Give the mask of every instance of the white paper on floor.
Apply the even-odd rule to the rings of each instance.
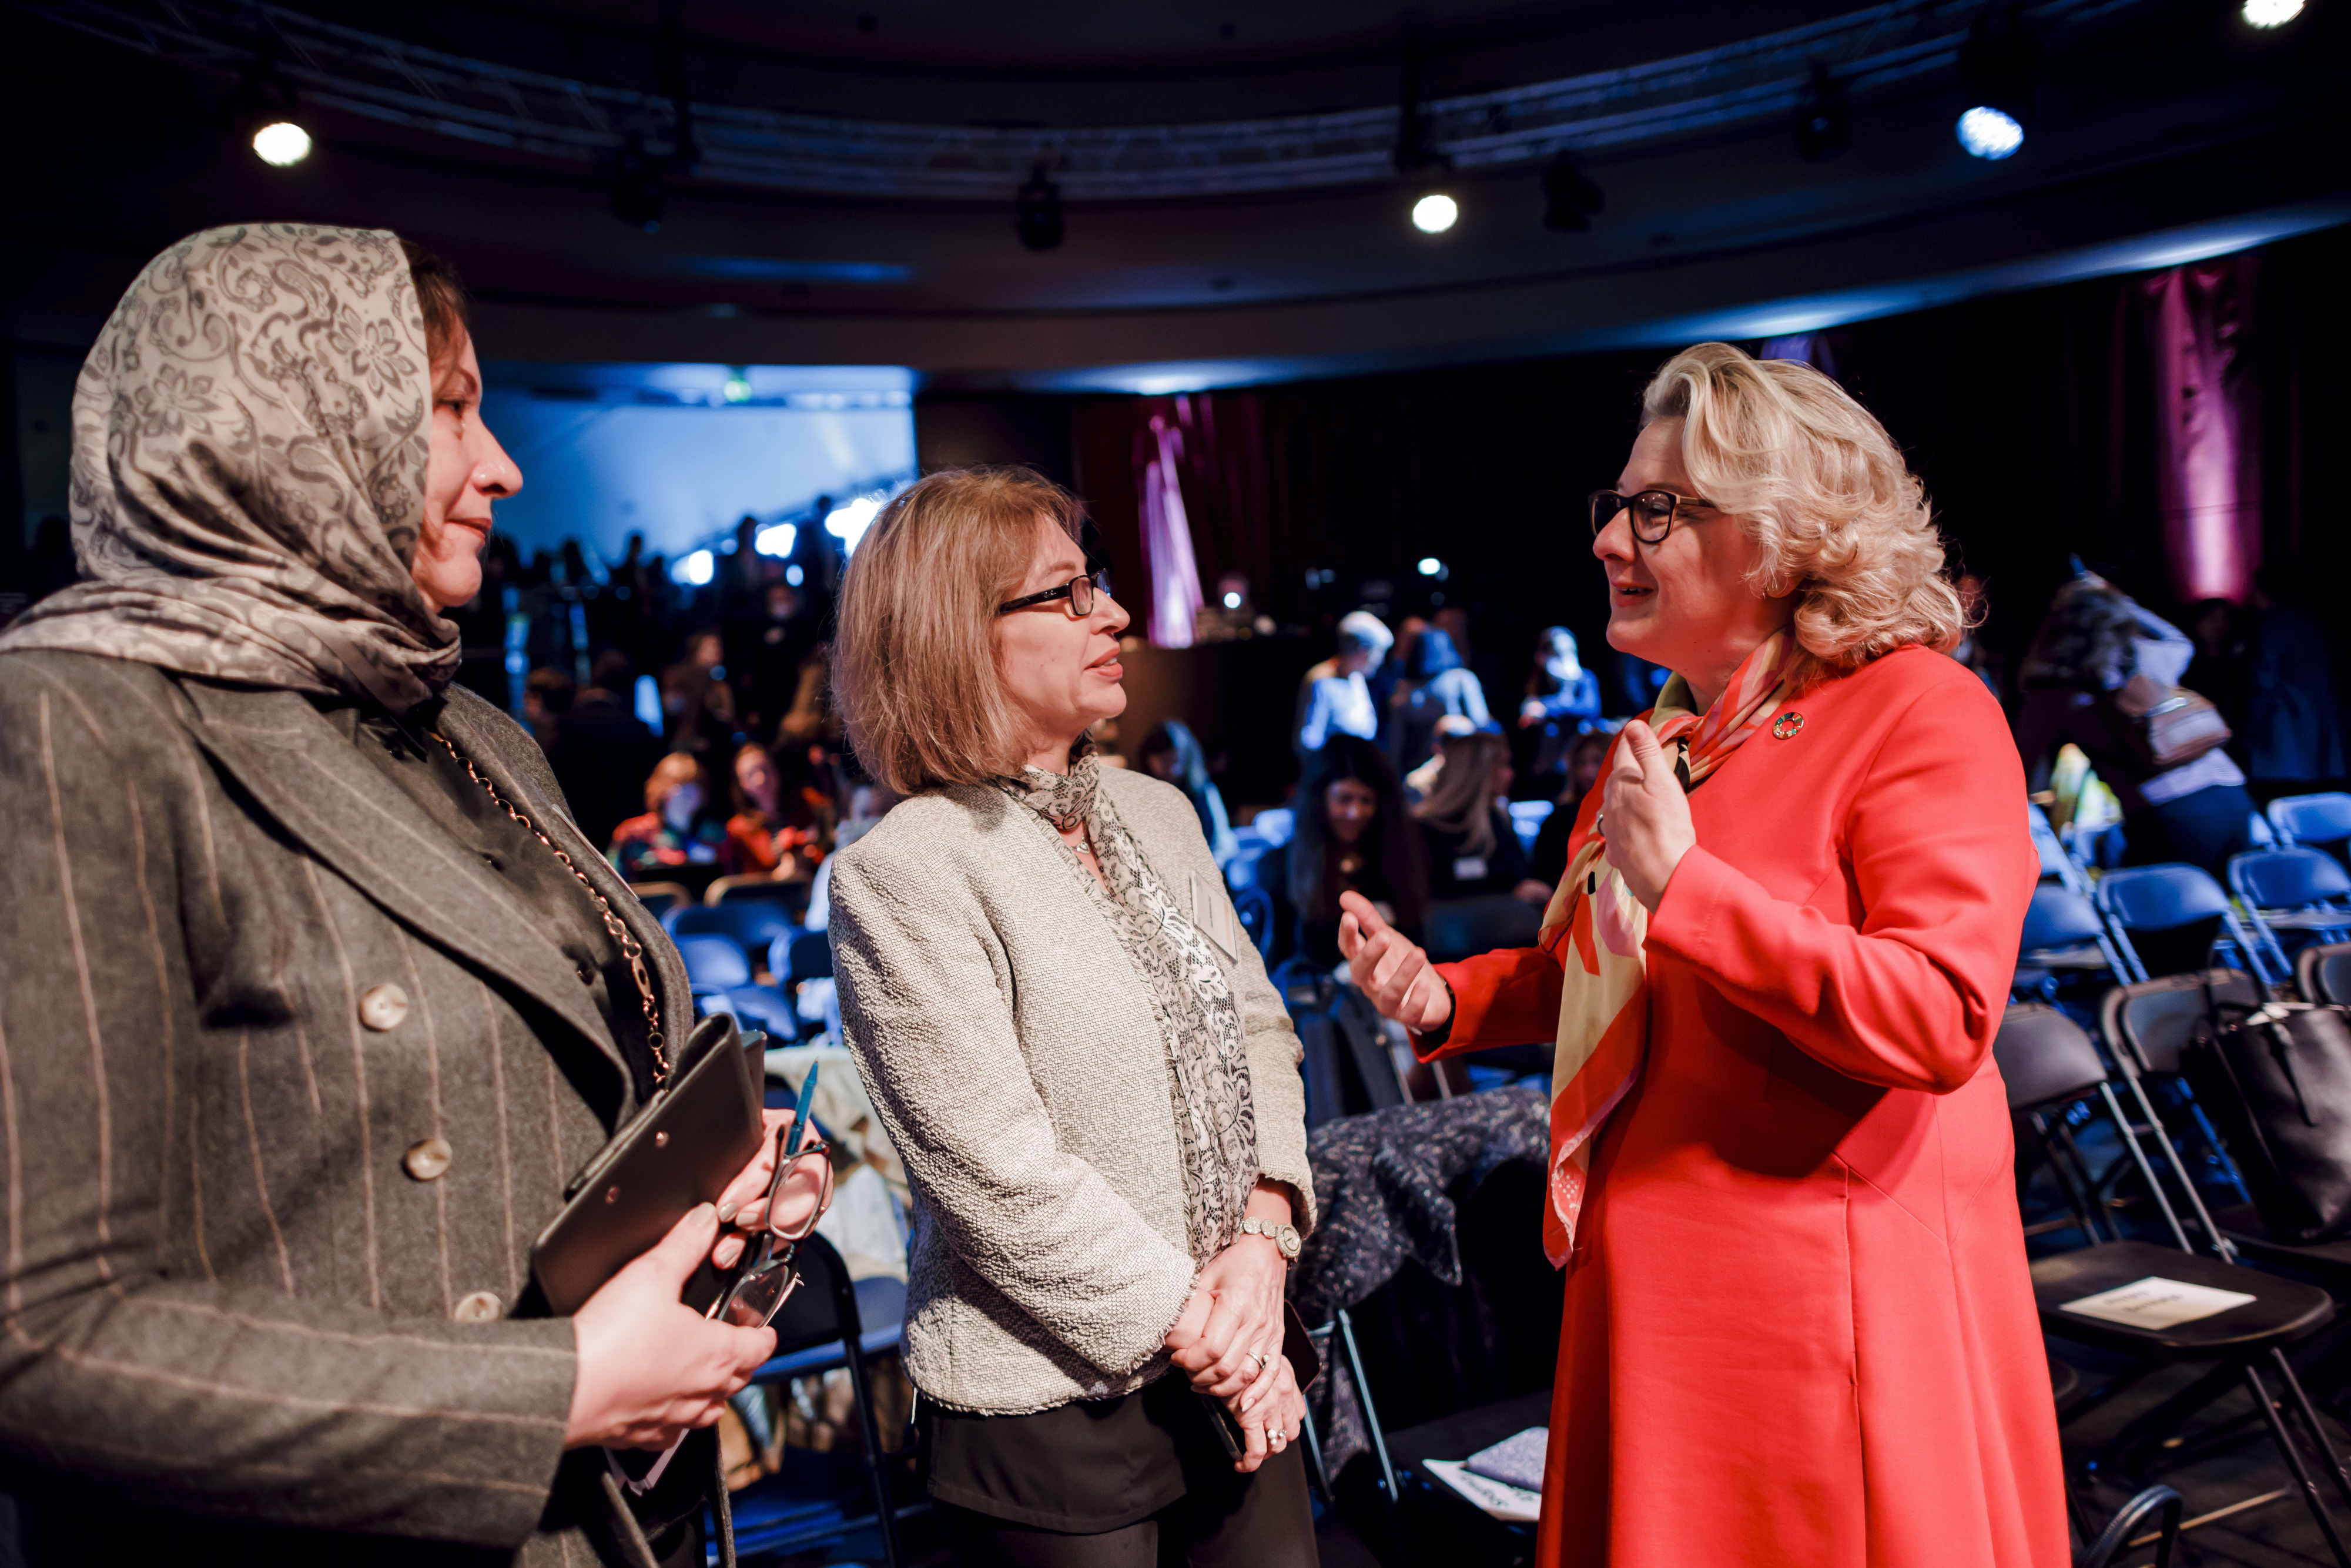
[[[1462,1461],[1429,1459],[1421,1463],[1434,1476],[1493,1518],[1518,1522],[1534,1522],[1540,1516],[1541,1494],[1468,1472]]]
[[[2254,1295],[2156,1277],[2151,1277],[2061,1304],[2064,1311],[2137,1328],[2158,1330],[2206,1318],[2257,1300]]]

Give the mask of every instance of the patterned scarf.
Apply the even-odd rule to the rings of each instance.
[[[1054,831],[1072,873],[1098,906],[1144,980],[1172,1071],[1173,1110],[1184,1166],[1188,1237],[1195,1260],[1203,1263],[1231,1243],[1259,1170],[1249,1065],[1233,993],[1213,949],[1162,884],[1100,787],[1100,763],[1089,751],[1073,761],[1066,777],[1030,767],[997,783]],[[1110,888],[1106,889],[1059,840],[1058,834],[1084,824]]]
[[[150,262],[119,303],[81,370],[72,408],[70,517],[82,580],[31,608],[0,637],[0,648],[84,651],[225,681],[323,694],[368,694],[401,713],[446,686],[458,664],[457,629],[426,601],[409,575],[423,511],[431,396],[423,323],[398,238],[381,231],[265,224],[202,231]]]
[[[1545,1250],[1556,1268],[1566,1265],[1589,1184],[1591,1152],[1605,1122],[1640,1076],[1647,1042],[1646,932],[1648,914],[1604,857],[1604,823],[1596,821],[1591,836],[1573,857],[1545,915],[1540,944],[1561,962],[1564,977],[1552,1083],[1549,1198],[1542,1225]],[[1698,715],[1687,683],[1677,674],[1667,683],[1649,721],[1686,790],[1693,789],[1773,717],[1803,652],[1785,628],[1750,652],[1712,708]]]

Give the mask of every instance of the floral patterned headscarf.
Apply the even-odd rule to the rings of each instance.
[[[458,663],[457,629],[424,598],[409,575],[423,519],[432,400],[424,328],[404,253],[390,232],[264,224],[208,230],[180,242],[148,264],[116,308],[80,371],[72,409],[71,522],[82,580],[34,606],[0,636],[0,650],[39,648],[86,652],[236,683],[320,693],[367,693],[400,712],[445,687]]]

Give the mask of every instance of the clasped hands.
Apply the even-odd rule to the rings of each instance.
[[[1165,1338],[1174,1363],[1196,1391],[1222,1401],[1239,1424],[1246,1442],[1235,1469],[1249,1474],[1299,1437],[1306,1409],[1290,1362],[1282,1354],[1287,1265],[1271,1239],[1249,1234],[1238,1238],[1205,1266],[1188,1300]],[[1279,1189],[1261,1185],[1250,1201],[1249,1214],[1276,1223],[1290,1223],[1289,1202]]]
[[[702,1204],[684,1216],[662,1241],[614,1275],[573,1316],[577,1368],[565,1446],[665,1450],[691,1430],[714,1425],[729,1396],[741,1389],[773,1352],[776,1335],[769,1328],[745,1329],[706,1318],[681,1301],[684,1287],[706,1256],[720,1270],[734,1266],[747,1246],[742,1230],[767,1225],[764,1207],[779,1145],[777,1132],[791,1121],[789,1111],[765,1112],[761,1153],[731,1181],[716,1205]],[[795,1190],[791,1175],[777,1201],[788,1227],[806,1220],[819,1196],[815,1190]]]
[[[1698,841],[1687,795],[1675,773],[1675,762],[1646,721],[1628,722],[1603,784],[1602,822],[1607,860],[1640,904],[1655,914],[1676,868]],[[1343,893],[1338,944],[1353,983],[1382,1014],[1421,1034],[1440,1030],[1451,1020],[1452,994],[1429,964],[1425,951],[1390,925],[1361,894]]]

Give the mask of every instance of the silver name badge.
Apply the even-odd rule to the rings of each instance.
[[[1231,905],[1213,889],[1206,887],[1196,872],[1190,874],[1191,916],[1194,925],[1221,951],[1228,961],[1238,961],[1238,933]]]

